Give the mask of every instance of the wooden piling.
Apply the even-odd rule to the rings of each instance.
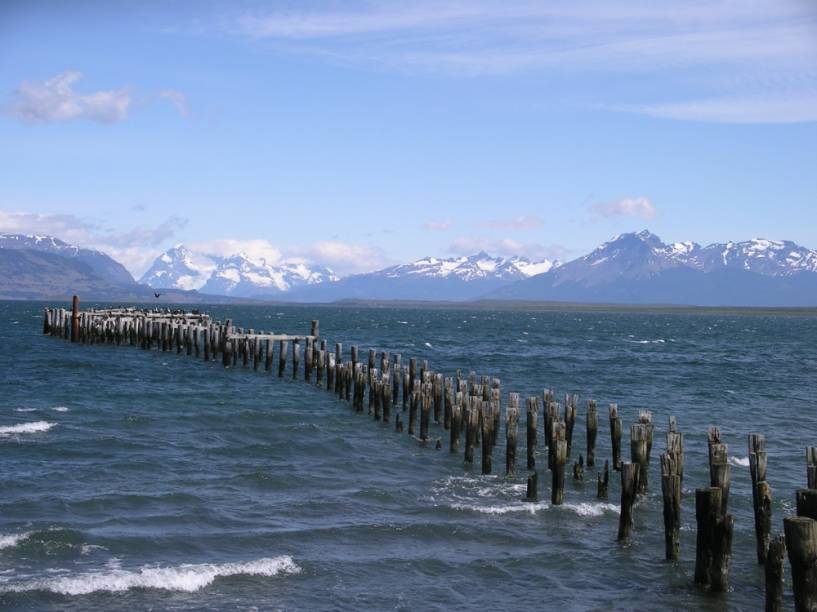
[[[807,479],[807,488],[812,489],[817,489],[817,447],[810,447],[806,449]]]
[[[728,579],[734,521],[731,515],[722,513],[723,504],[721,488],[716,487],[696,488],[696,519],[697,525],[696,548],[696,559],[694,577],[694,582],[715,592],[725,592],[728,588]]]
[[[621,448],[622,426],[621,420],[618,416],[618,405],[612,402],[609,406],[609,414],[611,435],[612,453],[612,466],[615,471],[619,471],[622,465],[621,454]]]
[[[817,521],[809,517],[798,516],[784,518],[785,544],[791,568],[792,578],[792,587],[796,612],[814,612],[817,608]]]
[[[472,396],[469,400],[468,419],[465,440],[465,462],[469,464],[473,463],[474,449],[477,442],[477,434],[479,427],[479,416],[482,400]]]
[[[573,433],[575,424],[578,399],[578,395],[574,394],[567,394],[565,398],[565,412],[564,417],[566,446],[567,450],[567,457],[571,457]]]
[[[73,344],[79,341],[79,321],[80,317],[79,308],[79,299],[77,295],[73,295],[72,300],[71,329],[70,336],[70,340]]]
[[[609,471],[609,464],[608,460],[605,460],[604,468],[602,473],[598,474],[597,491],[597,499],[608,499]]]
[[[617,541],[628,541],[630,536],[633,525],[633,515],[632,511],[635,498],[635,493],[637,466],[631,463],[622,463],[619,468],[621,475],[621,505]]]
[[[785,537],[781,535],[770,540],[764,568],[765,580],[765,608],[766,612],[782,612],[783,606],[783,564],[786,551],[785,544]]]
[[[594,467],[595,463],[595,450],[598,428],[597,405],[596,400],[589,399],[587,403],[586,433],[587,447],[587,458],[586,463],[587,467]]]
[[[672,561],[677,561],[679,557],[680,547],[681,480],[678,471],[678,458],[676,454],[668,452],[660,455],[661,471],[661,480],[663,503],[663,513],[665,537],[665,559]]]
[[[724,515],[727,511],[731,478],[731,467],[728,463],[728,448],[726,444],[718,442],[709,445],[710,475],[710,486],[721,489],[720,499],[722,506],[720,513]]]
[[[551,442],[553,449],[552,479],[551,502],[554,505],[559,505],[563,503],[564,499],[564,484],[565,480],[564,473],[567,456],[566,423],[554,422],[553,427]]]
[[[287,358],[288,348],[288,341],[283,339],[279,341],[279,350],[278,373],[278,377],[283,377],[285,371]]]
[[[453,453],[459,452],[459,441],[461,428],[462,412],[462,393],[458,392],[456,393],[451,409],[450,445],[450,452]]]
[[[647,435],[644,425],[640,423],[631,425],[630,438],[631,462],[637,466],[636,473],[636,494],[645,494],[648,488],[648,465],[647,442]]]
[[[493,412],[493,404],[490,402],[483,402],[482,405],[483,412],[481,421],[482,435],[482,447],[481,451],[482,467],[482,474],[491,474],[492,468],[493,432],[494,425]]]
[[[527,463],[528,470],[535,469],[535,461],[536,439],[538,404],[538,398],[534,397],[528,397],[526,404],[526,426],[527,436],[526,441]]]
[[[519,394],[513,392],[509,394],[508,404],[506,410],[506,475],[510,476],[514,476],[516,472],[516,461],[519,409]]]
[[[533,502],[537,501],[538,497],[537,484],[538,477],[536,472],[534,471],[529,474],[527,479],[526,496],[526,501]]]

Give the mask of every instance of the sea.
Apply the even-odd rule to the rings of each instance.
[[[359,412],[315,385],[242,367],[224,370],[220,362],[127,346],[81,345],[42,335],[43,303],[0,301],[0,608],[11,610],[679,610],[759,610],[764,606],[764,577],[755,555],[747,433],[766,434],[769,482],[773,492],[773,533],[782,533],[783,517],[794,514],[795,489],[806,486],[805,447],[817,444],[817,316],[735,311],[644,312],[561,309],[508,309],[276,305],[203,305],[198,308],[243,327],[307,335],[311,319],[319,319],[321,337],[343,344],[345,357],[351,345],[427,360],[431,369],[453,376],[457,369],[501,378],[503,410],[511,390],[521,394],[518,476],[504,476],[504,425],[494,453],[494,474],[481,475],[478,449],[473,467],[449,451],[447,432],[432,423],[429,445]],[[600,407],[596,465],[577,483],[567,472],[564,505],[552,506],[541,429],[538,444],[539,501],[525,502],[524,400],[547,389],[580,395],[571,462],[585,451],[586,399],[594,398]],[[695,488],[708,485],[706,438],[708,426],[717,425],[729,449],[732,478],[729,508],[735,519],[729,592],[712,595],[694,585]],[[635,503],[633,536],[626,545],[616,542],[621,482],[612,470],[607,501],[596,499],[596,473],[611,454],[607,404],[617,402],[624,427],[624,453],[628,457],[628,430],[641,410],[651,410],[655,431],[647,494]],[[686,437],[680,561],[665,562],[659,466],[670,414]],[[794,608],[787,560],[785,608]]]

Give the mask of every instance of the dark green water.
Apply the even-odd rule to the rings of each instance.
[[[772,316],[369,309],[289,306],[208,308],[218,318],[229,315],[239,326],[306,334],[310,318],[321,318],[321,334],[330,341],[388,350],[429,360],[431,368],[452,375],[456,368],[502,378],[504,406],[509,391],[539,395],[544,387],[581,394],[573,453],[584,452],[585,399],[596,398],[601,410],[597,457],[610,457],[606,403],[618,402],[626,430],[641,409],[651,409],[656,426],[649,494],[636,505],[634,538],[627,547],[616,543],[620,487],[614,473],[608,503],[595,500],[595,470],[588,470],[584,484],[567,481],[565,506],[549,507],[550,473],[540,467],[540,503],[524,503],[524,477],[483,476],[462,464],[462,456],[426,448],[307,384],[167,353],[120,347],[75,345],[41,335],[41,304],[0,303],[0,607],[5,609],[116,610],[167,609],[527,609],[760,610],[763,600],[763,573],[755,562],[746,434],[757,431],[768,436],[769,478],[774,494],[774,531],[782,531],[782,517],[793,512],[794,490],[805,483],[804,447],[817,444],[817,318]],[[736,519],[731,592],[714,597],[694,588],[694,487],[707,485],[706,428],[718,424],[733,460],[730,508]],[[675,414],[687,441],[681,562],[664,562],[658,459],[669,414]],[[503,471],[504,428],[493,465]],[[524,423],[520,423],[520,455],[524,461]]]

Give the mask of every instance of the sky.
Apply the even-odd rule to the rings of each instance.
[[[726,242],[760,237],[791,240],[817,249],[817,4],[811,0],[523,1],[446,0],[385,2],[329,1],[214,2],[155,1],[58,2],[3,0],[0,13],[0,232],[47,234],[110,253],[138,277],[163,250],[181,242],[203,253],[224,255],[240,251],[269,260],[306,259],[348,275],[422,257],[488,253],[568,260],[585,253],[617,233],[648,228],[666,241]]]

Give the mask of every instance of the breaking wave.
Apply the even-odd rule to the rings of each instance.
[[[57,424],[45,421],[34,421],[36,422],[23,423],[7,426],[0,427],[0,436],[8,436],[16,434],[35,433],[48,431]]]

